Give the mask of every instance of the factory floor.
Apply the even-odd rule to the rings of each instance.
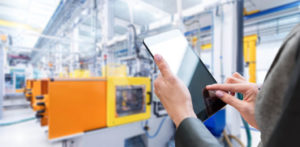
[[[40,127],[39,123],[35,118],[34,120],[30,120],[26,122],[21,123],[8,126],[0,126],[0,146],[3,147],[60,147],[62,146],[61,142],[54,143],[50,143],[47,138],[47,134],[46,132],[47,128]],[[0,124],[5,123],[22,120],[22,119],[31,118],[35,116],[35,113],[29,108],[21,108],[23,109],[4,110],[3,113],[3,119],[0,120]]]
[[[21,123],[8,126],[0,126],[0,143],[1,147],[61,147],[63,143],[59,142],[51,143],[47,138],[47,128],[45,127],[40,127],[39,123],[36,119],[34,120],[30,120],[26,122]],[[23,109],[4,110],[3,117],[4,118],[0,120],[0,124],[11,122],[34,117],[35,113],[29,108],[21,108]],[[253,128],[251,128],[252,140],[252,147],[256,147],[258,144],[260,140],[260,132]],[[241,129],[241,139],[244,144],[248,143],[247,142],[245,130],[242,126]]]

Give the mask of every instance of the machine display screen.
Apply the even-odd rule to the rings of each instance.
[[[126,116],[134,114],[143,113],[145,113],[145,101],[146,97],[145,90],[145,86],[140,86],[136,85],[138,86],[117,86],[116,89],[116,113],[118,117]]]
[[[186,39],[183,35],[179,30],[173,30],[153,36],[144,39],[144,44],[152,56],[156,54],[160,54],[167,62],[172,72],[178,76],[186,85],[191,93],[193,105],[194,110],[200,120],[201,119],[203,121],[226,105],[220,99],[214,98],[204,97],[203,93],[206,86],[210,84],[217,83],[213,77],[207,69],[203,63],[194,51],[190,48]]]

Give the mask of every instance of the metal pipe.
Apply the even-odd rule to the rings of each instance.
[[[251,15],[249,15],[244,17],[244,20],[247,20],[259,17],[270,14],[278,12],[289,9],[293,8],[298,7],[300,6],[300,1],[297,1],[287,4],[276,7],[269,9],[261,11],[257,12],[259,13],[255,13]]]
[[[244,4],[244,0],[237,0],[237,61],[236,71],[242,75],[244,74],[244,69],[243,52],[243,39],[244,33],[243,35],[244,29],[243,14]]]
[[[255,13],[251,15],[245,16],[243,16],[244,21],[249,21],[251,19],[259,17],[270,14],[278,12],[289,9],[294,8],[300,6],[300,1],[298,1],[284,5],[269,9]],[[199,29],[201,30],[199,31],[209,31],[211,28],[211,26],[207,26]],[[198,31],[200,30],[196,29],[194,30],[190,30],[192,31],[185,32],[185,35],[188,35]],[[195,16],[184,17],[184,21],[187,21],[194,18]],[[268,20],[267,21],[271,21],[277,19],[278,19],[278,17],[274,18],[270,19],[272,20]],[[250,23],[252,24],[256,24],[259,22],[254,22],[256,23]],[[287,16],[281,16],[280,18],[285,17]],[[242,12],[243,13],[239,14],[237,15],[241,15],[244,13]],[[295,15],[299,14],[300,13],[295,13]],[[251,24],[246,24],[249,25]],[[291,15],[290,13],[289,15]]]
[[[49,21],[43,32],[44,35],[44,33],[47,34],[45,33],[49,28],[50,26],[51,28],[54,18],[56,18],[56,17],[61,11],[63,7],[64,1],[65,0],[61,0],[53,15],[52,16]]]

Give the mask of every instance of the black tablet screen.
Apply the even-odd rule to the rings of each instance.
[[[203,94],[204,88],[208,85],[216,83],[216,81],[207,69],[203,63],[194,51],[190,48],[186,39],[183,35],[179,30],[173,30],[171,31],[165,32],[157,35],[145,38],[144,43],[146,47],[152,56],[156,54],[160,54],[167,62],[173,73],[177,75],[186,85],[191,93],[193,105],[194,110],[197,115],[197,117],[203,121],[226,105],[220,99],[214,98],[204,97]]]

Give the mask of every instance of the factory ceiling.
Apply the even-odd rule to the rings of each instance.
[[[79,52],[87,55],[94,54],[96,50],[94,45],[92,45],[95,41],[95,37],[101,40],[101,22],[95,27],[95,14],[87,10],[93,7],[92,2],[88,4],[82,5],[78,4],[84,2],[84,0],[79,1],[74,0],[69,1],[51,0],[0,0],[0,34],[7,34],[12,38],[12,42],[8,51],[11,54],[20,54],[30,56],[31,60],[35,56],[40,57],[37,53],[44,49],[44,50],[51,49],[51,43],[57,43],[57,40],[60,40],[62,48],[68,48],[71,44],[67,42],[72,42],[72,29],[77,26],[81,43]],[[176,0],[129,0],[114,0],[114,33],[120,35],[125,34],[129,31],[127,27],[131,22],[138,28],[164,19],[169,17],[169,18],[177,12]],[[245,0],[245,7],[247,11],[258,10],[263,10],[271,8],[296,1],[298,0],[268,0],[263,3],[259,0]],[[205,2],[209,2],[209,0],[183,0],[182,9],[183,11],[196,8]],[[64,13],[56,14],[62,2],[71,4],[65,9]],[[74,22],[72,23],[64,22],[67,17]],[[207,23],[211,22],[211,18],[203,18]],[[69,50],[66,50],[64,54],[68,54]],[[54,15],[61,15],[58,17],[55,18]],[[52,21],[56,21],[51,26]],[[79,8],[74,7],[79,6]]]

